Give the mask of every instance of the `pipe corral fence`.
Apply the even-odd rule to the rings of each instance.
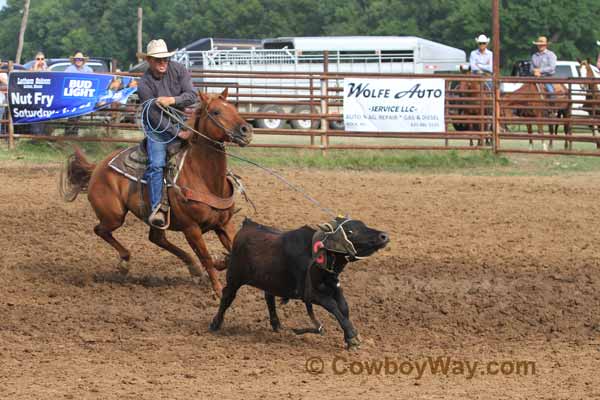
[[[219,92],[228,87],[228,100],[237,107],[243,118],[254,122],[256,139],[250,146],[270,148],[294,148],[320,150],[346,149],[399,150],[490,150],[502,152],[553,154],[600,155],[600,137],[597,133],[600,125],[600,78],[555,79],[551,78],[499,77],[459,74],[442,75],[330,73],[326,61],[321,72],[300,73],[294,72],[245,72],[222,70],[191,70],[194,87],[206,92]],[[343,128],[343,80],[350,77],[376,79],[404,78],[419,79],[443,78],[445,82],[445,132],[351,132]],[[79,118],[26,125],[13,125],[7,108],[8,98],[5,88],[1,88],[0,96],[0,137],[8,140],[9,148],[14,148],[15,141],[24,138],[53,141],[72,141],[137,143],[144,137],[138,125],[139,108],[134,95],[126,105],[115,104],[108,108]],[[562,84],[567,93],[550,96],[541,93],[541,87],[547,83]],[[505,83],[517,83],[523,85],[517,92],[505,93],[501,89]],[[114,73],[129,76],[141,76],[140,74]]]

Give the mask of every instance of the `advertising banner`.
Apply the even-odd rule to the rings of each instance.
[[[445,86],[444,79],[377,79],[345,78],[344,83],[344,122],[346,131],[375,132],[445,132],[445,127],[444,113],[445,109]]]
[[[90,113],[106,107],[112,103],[118,102],[125,103],[128,97],[137,90],[137,82],[135,78],[103,74],[74,73],[58,72],[34,72],[21,71],[9,73],[8,98],[14,124],[24,124],[77,116]]]

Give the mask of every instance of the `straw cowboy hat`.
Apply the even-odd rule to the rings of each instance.
[[[537,40],[532,43],[535,45],[548,45],[548,41],[547,37],[543,36],[539,36]]]
[[[176,51],[169,52],[166,44],[164,40],[160,39],[156,40],[152,40],[148,43],[147,48],[147,53],[139,52],[135,54],[139,58],[153,57],[154,58],[168,58],[174,55]]]
[[[69,57],[69,58],[72,63],[76,58],[80,58],[84,60],[84,62],[87,62],[89,59],[89,57],[82,55],[84,54],[80,51],[77,51],[74,55]]]
[[[490,40],[486,35],[482,34],[475,39],[477,43],[489,43]]]

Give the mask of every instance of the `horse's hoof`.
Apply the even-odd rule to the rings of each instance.
[[[279,332],[282,327],[281,323],[278,321],[276,321],[271,323],[272,330],[275,332]]]
[[[188,270],[193,277],[198,277],[203,276],[203,272],[201,266],[202,265],[197,264],[193,263],[195,264],[187,264]]]
[[[117,269],[120,274],[124,276],[128,275],[130,270],[129,267],[129,263],[127,260],[121,259],[119,262],[118,266],[117,264]]]
[[[347,350],[350,351],[358,351],[361,343],[357,336],[354,337],[347,340]]]

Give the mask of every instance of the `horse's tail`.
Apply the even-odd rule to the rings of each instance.
[[[65,166],[61,171],[59,179],[59,191],[64,201],[70,202],[74,201],[79,193],[86,191],[92,173],[96,166],[96,165],[88,161],[80,149],[75,146],[74,149],[74,153],[70,155],[66,162]]]

